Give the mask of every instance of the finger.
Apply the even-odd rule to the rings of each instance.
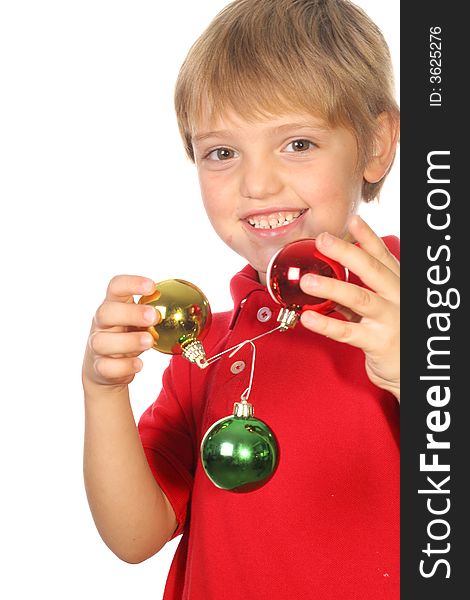
[[[89,339],[89,343],[92,350],[95,354],[102,356],[131,355],[129,354],[137,355],[153,346],[153,339],[151,334],[147,332],[138,332],[118,333],[98,330],[94,332]]]
[[[160,314],[152,305],[126,304],[119,302],[113,302],[105,301],[98,309],[95,316],[95,321],[96,327],[104,329],[119,326],[134,326],[140,328],[146,328],[159,322],[160,318]]]
[[[370,227],[360,216],[354,215],[349,222],[349,230],[352,235],[366,252],[376,258],[398,276],[400,273],[400,263],[396,258],[389,250],[384,242]]]
[[[156,285],[154,281],[148,278],[130,275],[119,275],[114,277],[113,277],[109,283],[106,294],[106,300],[116,302],[128,302],[132,300],[134,295],[148,295],[154,292]]]
[[[107,381],[112,380],[122,380],[133,376],[142,369],[143,365],[142,360],[138,358],[116,358],[100,357],[94,361],[94,368],[99,378],[103,379]]]
[[[333,310],[341,314],[348,320],[354,322],[360,322],[360,321],[362,317],[350,309],[344,306],[337,304]]]
[[[310,274],[306,274],[301,278],[300,285],[301,289],[306,293],[314,296],[331,300],[350,309],[361,316],[371,318],[378,318],[383,312],[384,306],[387,301],[376,294],[367,289],[357,285],[327,277]]]
[[[316,238],[317,246],[320,251],[327,256],[336,260],[355,274],[362,280],[364,284],[382,296],[394,301],[398,301],[399,293],[399,279],[395,273],[378,259],[359,247],[325,232]]]
[[[355,347],[361,348],[366,352],[364,334],[361,335],[361,325],[359,324],[328,317],[315,312],[308,310],[302,313],[300,320],[303,326],[311,331],[332,339],[342,343],[346,343]]]

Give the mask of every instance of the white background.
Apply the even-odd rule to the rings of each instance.
[[[92,316],[103,297],[109,278],[118,273],[142,274],[160,280],[176,276],[193,282],[204,290],[214,311],[231,308],[228,285],[231,276],[245,262],[223,245],[211,230],[201,206],[194,168],[184,156],[172,108],[173,87],[180,65],[192,43],[216,13],[228,2],[221,0],[166,2],[108,0],[54,1],[0,1],[0,102],[1,400],[1,598],[96,599],[161,598],[169,566],[179,538],[146,563],[130,566],[118,560],[100,540],[88,509],[82,481],[83,402],[80,375],[82,357]],[[132,386],[133,409],[137,419],[156,396],[167,357],[151,350],[144,355],[145,367]],[[370,207],[363,213],[379,234],[399,234],[398,165],[397,161],[384,189],[380,208]],[[358,1],[381,27],[390,45],[398,81],[399,47],[399,2]]]

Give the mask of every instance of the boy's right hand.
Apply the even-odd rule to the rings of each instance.
[[[159,312],[150,305],[135,304],[133,295],[149,295],[155,291],[155,283],[150,279],[138,276],[120,275],[113,278],[109,283],[105,299],[96,312],[93,321],[85,353],[82,376],[84,387],[88,384],[121,388],[130,383],[143,366],[142,360],[138,357],[142,352],[152,347],[154,340],[146,329],[152,325],[157,324],[161,318]]]

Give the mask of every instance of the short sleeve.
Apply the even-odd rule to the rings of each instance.
[[[180,357],[173,357],[163,376],[163,387],[157,399],[142,415],[138,425],[138,429],[144,451],[153,474],[157,482],[166,495],[174,510],[178,525],[171,539],[183,533],[187,516],[189,500],[193,484],[194,468],[194,453],[191,411],[191,394],[188,367],[189,363]]]

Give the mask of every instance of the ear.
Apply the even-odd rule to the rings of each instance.
[[[363,175],[365,180],[370,183],[377,183],[386,175],[393,162],[399,137],[399,123],[398,118],[387,112],[383,112],[377,118],[377,130],[374,141],[372,154],[367,163]]]

